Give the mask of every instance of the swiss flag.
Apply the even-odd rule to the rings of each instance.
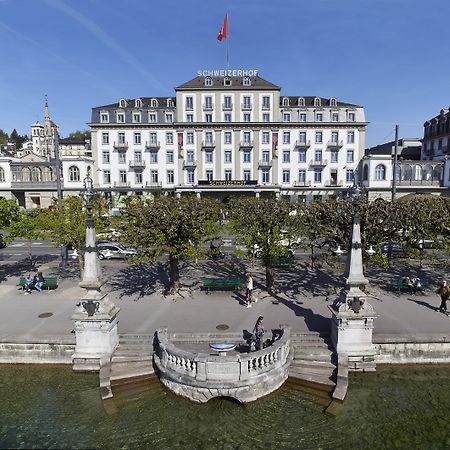
[[[225,15],[223,23],[220,29],[220,31],[217,37],[218,41],[222,41],[223,38],[227,38],[228,36],[228,17],[229,16]]]

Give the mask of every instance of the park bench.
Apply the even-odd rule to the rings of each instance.
[[[274,259],[272,262],[272,266],[275,267],[288,267],[293,265],[294,263],[294,258],[292,257],[281,257]]]
[[[58,287],[57,278],[56,276],[46,276],[48,277],[44,277],[44,280],[43,289],[52,290],[57,288]],[[25,288],[25,276],[21,276],[18,285],[19,286],[23,289]]]
[[[210,278],[206,277],[202,279],[202,287],[207,293],[212,290],[237,290],[243,285],[243,280],[239,278]]]
[[[403,291],[407,291],[409,290],[408,286],[404,285],[403,281],[404,277],[399,277],[392,279],[390,282],[390,286],[391,288],[399,293]],[[420,279],[420,287],[416,288],[418,292],[422,292],[427,289],[429,288],[429,282],[426,280]]]

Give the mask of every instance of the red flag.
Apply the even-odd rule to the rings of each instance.
[[[227,15],[225,15],[223,23],[220,29],[220,31],[217,37],[218,41],[222,41],[223,38],[227,38],[228,36],[228,19]]]

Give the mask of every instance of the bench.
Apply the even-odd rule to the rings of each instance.
[[[272,266],[275,267],[286,267],[290,266],[294,264],[294,258],[292,257],[281,257],[274,259],[272,262]]]
[[[44,289],[51,290],[55,289],[58,287],[57,278],[56,276],[48,276],[44,278],[43,291]],[[23,289],[25,288],[25,277],[21,275],[18,285],[19,286]]]
[[[409,287],[405,285],[404,285],[403,281],[404,277],[399,277],[392,279],[390,282],[390,287],[394,290],[395,290],[399,293],[403,291],[408,291]],[[429,282],[426,280],[420,279],[420,287],[416,287],[418,292],[422,292],[425,290],[429,288]]]
[[[208,278],[206,277],[202,279],[203,288],[207,293],[212,290],[238,290],[242,286],[243,280],[239,278]]]

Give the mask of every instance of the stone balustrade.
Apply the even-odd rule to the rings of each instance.
[[[254,352],[244,353],[233,352],[229,355],[221,355],[191,352],[181,349],[171,342],[166,328],[158,329],[157,334],[158,345],[154,355],[155,362],[161,381],[170,389],[176,393],[197,402],[205,402],[214,397],[224,396],[234,398],[243,403],[255,400],[279,388],[287,378],[289,367],[292,357],[290,350],[290,328],[283,325],[281,337],[266,348]],[[214,342],[232,342],[231,335],[224,334],[213,338]]]

